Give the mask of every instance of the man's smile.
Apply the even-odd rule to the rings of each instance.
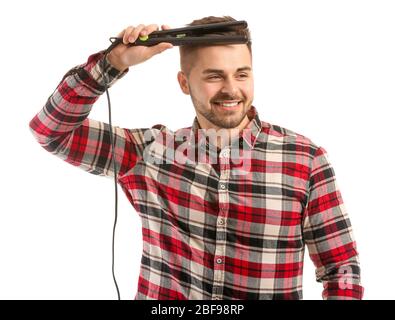
[[[227,100],[223,101],[217,101],[212,103],[216,108],[224,110],[237,110],[242,104],[242,100]]]

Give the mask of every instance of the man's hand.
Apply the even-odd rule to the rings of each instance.
[[[146,25],[141,24],[136,27],[132,26],[128,27],[118,34],[118,37],[122,37],[123,42],[111,50],[107,57],[110,63],[118,70],[123,71],[129,67],[143,62],[149,59],[155,55],[173,47],[172,43],[163,42],[151,47],[143,46],[128,47],[127,45],[136,41],[141,36],[146,36],[155,31],[160,30],[157,24]],[[167,30],[171,28],[166,25],[161,25],[162,30]]]

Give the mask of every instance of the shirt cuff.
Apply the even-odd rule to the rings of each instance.
[[[334,282],[328,282],[324,284],[323,300],[362,300],[364,293],[364,288],[360,285],[355,284],[349,285],[345,288],[338,283]]]
[[[105,50],[101,51],[91,55],[88,59],[87,63],[83,67],[93,81],[95,89],[101,92],[105,92],[105,84],[104,80],[103,75],[105,75],[108,89],[117,81],[123,77],[124,77],[127,72],[128,74],[129,68],[128,68],[123,71],[117,69],[108,61],[107,56],[105,58]],[[92,83],[86,83],[92,87]]]

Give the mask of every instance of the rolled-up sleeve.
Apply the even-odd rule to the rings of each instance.
[[[115,126],[110,129],[109,124],[88,118],[90,112],[94,104],[105,91],[103,76],[106,75],[107,82],[109,88],[127,73],[128,69],[122,72],[114,68],[104,56],[104,50],[90,56],[86,63],[77,66],[68,71],[48,99],[44,106],[33,118],[29,123],[30,130],[38,142],[44,149],[63,160],[92,174],[110,177],[114,177],[110,138],[111,131],[115,147],[115,159],[119,176],[134,166],[137,160],[141,158],[144,141],[143,137],[145,129],[126,129]]]
[[[311,171],[309,181],[309,189],[308,200],[303,217],[303,237],[311,258],[316,268],[316,281],[322,282],[324,289],[322,295],[323,299],[362,299],[364,290],[361,284],[359,257],[348,214],[335,178],[335,172],[328,159],[327,153],[324,148],[318,147],[311,164]]]

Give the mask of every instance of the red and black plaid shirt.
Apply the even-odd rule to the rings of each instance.
[[[201,140],[198,133],[199,125],[196,117],[192,126],[173,132],[163,125],[157,125],[150,128],[126,129],[114,127],[115,153],[119,184],[142,219],[143,249],[136,299],[301,299],[304,251],[306,245],[316,269],[316,280],[323,283],[323,299],[361,299],[363,294],[360,278],[359,259],[349,219],[336,183],[334,171],[328,160],[326,151],[307,138],[290,130],[260,120],[256,108],[252,106],[249,112],[250,122],[243,132],[222,150],[215,149],[206,135]],[[87,62],[72,69],[66,74],[43,108],[30,122],[30,129],[42,147],[58,157],[90,173],[110,177],[114,176],[108,124],[87,118],[92,106],[103,92],[103,70],[111,86],[129,71],[119,72],[105,59],[102,71],[103,50],[90,56]],[[196,154],[201,154],[217,161],[196,161]],[[233,161],[231,156],[236,149],[241,161]],[[181,158],[192,161],[176,161],[175,156]]]

